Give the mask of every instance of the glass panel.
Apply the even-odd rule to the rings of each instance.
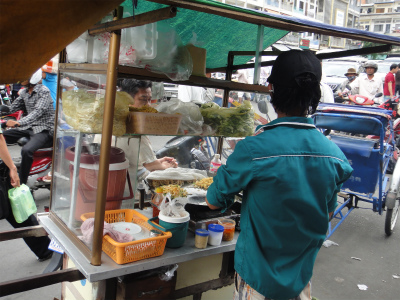
[[[86,214],[94,212],[97,193],[100,147],[102,140],[101,130],[102,130],[106,76],[74,73],[62,73],[60,85],[63,90],[59,104],[58,125],[56,133],[53,186],[51,209],[68,227],[76,236],[81,236],[80,226]],[[135,193],[138,173],[137,164],[141,141],[141,136],[127,137],[113,137],[111,152],[108,178],[106,210],[129,208],[134,208],[134,204],[140,197]],[[129,112],[129,104],[132,98],[126,104],[118,91],[115,116],[121,115],[119,109],[122,103],[126,110],[123,121],[123,130],[125,131],[126,118]],[[119,132],[121,127],[115,119],[113,130]]]

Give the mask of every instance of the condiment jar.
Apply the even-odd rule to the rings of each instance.
[[[195,232],[195,247],[201,249],[206,248],[209,236],[209,232],[207,230],[203,229],[197,229]]]
[[[229,241],[233,240],[234,236],[236,221],[231,219],[225,218],[221,218],[219,219],[218,220],[218,224],[222,225],[224,227],[223,238],[222,236],[222,241]]]
[[[208,229],[209,233],[210,233],[209,237],[208,242],[209,245],[216,246],[221,244],[224,228],[222,225],[216,224],[209,224]]]

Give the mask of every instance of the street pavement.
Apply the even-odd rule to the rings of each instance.
[[[382,216],[372,212],[371,204],[359,202],[360,208],[354,210],[334,234],[329,239],[339,245],[327,248],[323,247],[318,255],[314,269],[314,275],[312,281],[312,295],[320,300],[400,300],[400,279],[394,277],[400,274],[400,220],[398,223],[392,236],[387,237],[384,232],[385,212]],[[38,262],[33,254],[21,239],[8,241],[1,242],[0,249],[1,262],[0,267],[0,282],[41,274],[49,262]],[[5,300],[52,300],[56,298],[61,299],[61,283],[1,298]],[[34,193],[39,212],[44,211],[44,206],[49,204],[50,191],[40,190]],[[152,138],[155,152],[169,139],[165,137],[160,139]],[[0,231],[5,231],[13,228],[4,220],[0,220]],[[10,147],[12,156],[18,156],[19,148]],[[360,290],[359,285],[366,285],[368,290]]]

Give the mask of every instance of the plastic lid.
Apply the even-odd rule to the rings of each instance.
[[[208,229],[209,231],[218,232],[222,232],[224,231],[224,227],[222,225],[216,224],[210,224],[209,226],[208,224]]]
[[[209,231],[204,229],[198,229],[195,231],[196,235],[203,236],[209,236]]]

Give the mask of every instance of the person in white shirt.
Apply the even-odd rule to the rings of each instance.
[[[178,88],[178,99],[182,101],[183,102],[193,102],[197,104],[203,104],[208,102],[212,102],[214,101],[215,93],[215,89],[213,88],[208,88],[195,86],[179,85]],[[210,78],[212,73],[208,73],[207,72],[206,77]]]
[[[364,66],[366,74],[362,74],[353,81],[350,85],[351,89],[359,88],[359,94],[366,97],[370,99],[374,99],[376,94],[381,93],[383,94],[383,84],[381,78],[374,75],[378,69],[378,66],[375,62],[367,61]],[[374,100],[382,104],[383,97],[379,97]]]

